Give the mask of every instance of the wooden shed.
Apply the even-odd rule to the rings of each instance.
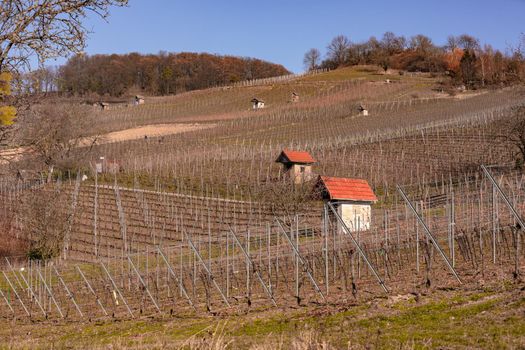
[[[312,165],[316,162],[314,158],[308,152],[304,151],[283,150],[280,154],[276,160],[277,163],[281,163],[283,166],[283,174],[293,180],[294,184],[300,184],[313,178]]]
[[[140,105],[145,103],[145,101],[144,97],[140,95],[136,95],[134,99],[134,105]]]
[[[317,183],[315,187],[324,200],[332,204],[350,231],[350,232],[365,231],[370,229],[371,219],[372,214],[371,209],[371,205],[377,201],[377,198],[366,180],[358,179],[330,177],[326,176],[319,176]],[[343,232],[341,224],[337,223],[338,231]]]
[[[257,110],[260,109],[265,108],[265,102],[263,100],[256,98],[251,99],[252,105],[253,110]]]

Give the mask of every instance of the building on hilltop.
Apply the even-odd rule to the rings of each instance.
[[[369,114],[369,112],[367,108],[363,105],[359,105],[358,108],[359,114],[363,116],[368,116]]]
[[[256,98],[254,98],[250,101],[252,102],[253,110],[257,110],[260,109],[265,108],[265,102],[263,100]]]
[[[144,97],[140,95],[136,95],[134,99],[134,105],[140,105],[145,103],[145,101]]]
[[[312,179],[313,175],[312,169],[312,165],[316,162],[314,158],[309,153],[305,151],[301,151],[283,150],[275,162],[283,164],[283,174],[293,180],[294,184],[300,184]]]
[[[366,180],[323,176],[319,176],[315,188],[324,200],[333,206],[350,232],[366,231],[370,229],[371,219],[371,205],[377,201],[377,198]],[[338,232],[345,233],[341,223],[337,222]]]

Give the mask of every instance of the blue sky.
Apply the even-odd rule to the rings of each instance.
[[[85,24],[94,31],[90,36],[86,50],[87,54],[104,53],[126,53],[131,52],[156,53],[162,50],[171,52],[190,51],[256,57],[282,64],[291,71],[298,72],[303,70],[302,59],[305,51],[312,47],[319,48],[324,55],[326,44],[337,34],[345,34],[353,41],[363,41],[373,35],[379,38],[386,31],[407,36],[421,33],[429,36],[438,44],[443,44],[448,35],[471,34],[501,50],[517,43],[520,33],[525,32],[525,0],[454,0],[431,1],[427,0],[380,0],[325,0],[312,1],[286,0],[249,1],[233,0],[196,0],[190,1],[168,0],[129,0],[129,8],[114,8],[108,23],[91,16]]]

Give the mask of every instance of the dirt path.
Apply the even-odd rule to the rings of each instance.
[[[178,124],[161,124],[149,125],[128,129],[117,131],[102,135],[98,138],[96,144],[99,145],[109,143],[120,142],[145,138],[145,136],[150,137],[156,137],[176,134],[215,127],[215,124],[186,124],[180,123]],[[28,150],[24,148],[12,148],[0,151],[0,164],[4,164],[10,161],[16,161]],[[87,146],[91,145],[93,141],[92,138],[87,138],[80,143],[80,146]]]
[[[215,126],[215,124],[157,124],[153,125],[148,125],[124,130],[112,132],[101,136],[100,141],[97,143],[100,144],[125,141],[139,139],[147,137],[155,137],[175,134],[210,128]]]

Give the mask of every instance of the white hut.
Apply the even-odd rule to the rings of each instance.
[[[358,108],[358,112],[359,110],[360,115],[364,116],[368,116],[369,114],[369,113],[368,109],[364,106],[363,105],[359,105]]]
[[[93,104],[93,107],[102,110],[108,110],[110,108],[110,104],[106,102],[97,102]]]
[[[144,97],[140,95],[136,95],[134,99],[134,105],[140,105],[145,103]]]
[[[265,102],[263,100],[256,98],[254,98],[250,101],[252,102],[253,110],[257,110],[260,109],[265,108]]]
[[[371,205],[377,201],[377,198],[366,180],[345,178],[340,178],[324,176],[320,176],[318,180],[316,188],[327,202],[331,203],[335,208],[350,232],[365,231],[370,229],[371,219]],[[338,232],[343,232],[342,226],[337,222]]]

